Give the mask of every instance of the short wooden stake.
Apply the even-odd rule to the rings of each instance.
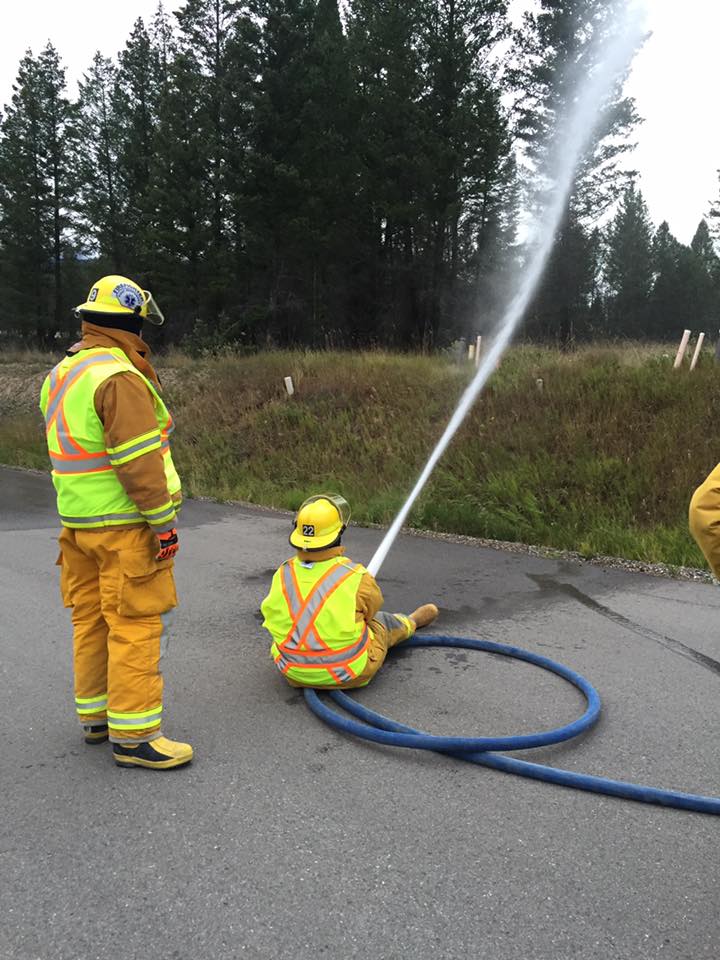
[[[537,378],[536,381],[536,387],[539,393],[542,393],[544,389],[544,380],[541,378]]]
[[[468,358],[470,361],[474,360],[475,354],[475,345],[471,343],[468,347]]]
[[[700,356],[704,341],[705,337],[705,333],[704,332],[699,335],[698,340],[691,364],[690,369],[691,371],[695,369]]]
[[[481,354],[482,340],[482,336],[478,335],[476,339],[475,354],[475,364],[478,368],[480,364]]]
[[[685,330],[680,343],[674,364],[674,369],[678,369],[682,364],[691,334],[691,330]]]
[[[294,386],[293,381],[291,376],[284,377],[284,383],[288,396],[293,396],[295,391],[294,390]]]

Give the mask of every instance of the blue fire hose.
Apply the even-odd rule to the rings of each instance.
[[[496,737],[452,737],[431,735],[390,719],[363,706],[341,691],[330,691],[330,698],[345,711],[358,719],[351,719],[328,707],[314,689],[308,688],[304,691],[307,704],[316,715],[337,730],[385,745],[429,750],[506,772],[572,788],[648,803],[694,811],[720,815],[720,798],[689,794],[576,773],[505,756],[491,751],[510,751],[541,747],[566,741],[590,729],[598,720],[602,708],[599,695],[592,685],[580,675],[565,666],[540,655],[515,647],[482,640],[450,636],[427,636],[412,636],[402,647],[446,647],[479,650],[526,661],[558,675],[572,684],[582,692],[587,702],[586,710],[578,720],[557,729],[528,735]]]

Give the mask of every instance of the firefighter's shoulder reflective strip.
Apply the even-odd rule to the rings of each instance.
[[[83,715],[105,712],[107,707],[108,699],[107,692],[88,698],[75,698],[77,713]]]
[[[139,712],[119,712],[107,710],[108,726],[112,729],[125,730],[142,729],[160,724],[162,715],[162,707],[161,705],[150,710]]]
[[[160,429],[156,429],[147,433],[134,438],[107,450],[112,466],[118,466],[127,463],[145,454],[161,448],[162,442]]]

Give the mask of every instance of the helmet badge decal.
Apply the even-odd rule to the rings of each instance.
[[[303,531],[303,536],[308,537],[315,537],[315,525],[305,524],[302,529]]]
[[[144,300],[139,290],[133,286],[127,283],[120,283],[112,290],[112,296],[117,299],[120,304],[128,309],[133,310],[144,305]]]
[[[92,302],[96,301],[99,292],[99,288],[97,286],[92,289],[88,298],[88,302]]]

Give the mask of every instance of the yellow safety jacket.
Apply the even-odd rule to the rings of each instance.
[[[165,474],[170,498],[180,490],[181,484],[169,450],[169,435],[174,428],[170,414],[154,386],[130,361],[121,348],[90,348],[64,359],[49,373],[42,387],[40,405],[45,418],[48,449],[52,465],[52,478],[57,494],[58,512],[63,525],[72,528],[100,528],[143,521],[160,528],[175,511],[175,505],[170,502],[153,510],[142,512],[126,493],[113,468],[151,451],[161,449],[164,456]],[[111,449],[106,449],[103,425],[95,409],[94,396],[98,387],[110,377],[119,373],[133,373],[145,383],[153,399],[158,429]]]
[[[263,625],[273,636],[271,654],[279,670],[290,679],[311,686],[331,686],[352,680],[362,672],[367,662],[367,652],[370,636],[365,622],[356,620],[356,595],[360,581],[366,571],[363,566],[338,555],[330,560],[307,564],[295,557],[283,563],[274,575],[270,591],[261,606],[264,619]]]

